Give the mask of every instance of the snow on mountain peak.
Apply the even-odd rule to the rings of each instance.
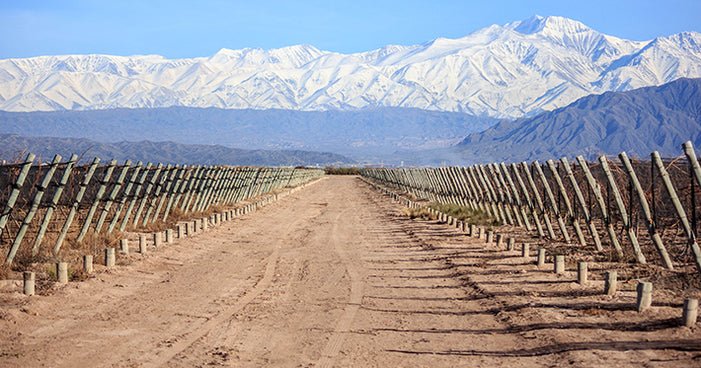
[[[405,107],[445,111],[457,111],[497,117],[519,117],[533,112],[558,108],[588,94],[662,84],[681,77],[701,77],[701,33],[686,32],[642,42],[625,40],[598,32],[577,21],[561,16],[537,16],[504,25],[492,25],[456,39],[442,38],[412,46],[388,45],[371,51],[347,54],[320,50],[310,45],[296,45],[274,49],[247,48],[235,50],[223,48],[210,57],[171,59],[155,56],[70,55],[0,60],[0,110],[19,111],[129,107],[151,107],[180,106],[259,109],[278,108],[305,110],[348,109],[382,106]]]
[[[593,31],[589,27],[578,21],[563,17],[557,16],[548,16],[544,17],[539,15],[535,15],[527,19],[507,24],[506,27],[510,28],[520,33],[525,34],[545,33],[548,34],[572,34]]]

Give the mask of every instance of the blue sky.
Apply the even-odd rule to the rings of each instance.
[[[211,55],[219,49],[251,47],[272,48],[305,43],[322,49],[340,52],[365,51],[388,44],[417,44],[439,37],[457,38],[486,26],[524,19],[534,14],[564,16],[579,20],[599,31],[624,38],[643,40],[684,31],[701,31],[701,0],[632,1],[628,0],[548,1],[444,1],[320,0],[276,1],[254,0],[243,1],[203,0],[138,1],[126,0],[101,1],[75,0],[0,0],[0,58],[36,56],[40,55],[101,53],[121,55],[160,54],[169,57],[187,57]]]

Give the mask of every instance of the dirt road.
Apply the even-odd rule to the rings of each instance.
[[[599,366],[672,367],[701,366],[701,330],[676,327],[680,306],[660,306],[642,315],[630,309],[635,294],[626,290],[614,299],[600,295],[601,284],[594,280],[588,287],[575,284],[573,274],[558,277],[525,261],[518,253],[498,250],[437,222],[411,220],[401,214],[401,209],[355,177],[330,177],[247,216],[144,256],[133,255],[131,264],[97,274],[93,279],[59,288],[44,296],[27,298],[15,292],[0,295],[0,367],[195,367],[218,366],[255,367],[466,366]]]

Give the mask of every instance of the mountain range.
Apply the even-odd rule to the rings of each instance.
[[[701,77],[701,33],[685,32],[644,41],[631,41],[604,34],[574,20],[553,16],[535,17],[503,25],[493,25],[457,39],[439,38],[423,44],[409,46],[389,45],[372,51],[348,54],[320,50],[310,45],[299,45],[270,50],[254,49],[231,50],[223,49],[211,56],[182,59],[169,59],[159,56],[64,55],[0,60],[0,110],[20,112],[27,111],[88,110],[122,108],[149,108],[177,106],[232,109],[352,110],[371,108],[396,107],[455,112],[500,118],[520,118],[563,107],[586,95],[660,85],[682,77]]]
[[[37,155],[39,161],[47,162],[57,153],[66,158],[75,153],[80,155],[80,161],[86,163],[94,157],[99,157],[104,161],[115,159],[122,161],[127,160],[169,164],[237,165],[264,166],[292,166],[345,165],[352,164],[353,160],[337,154],[294,150],[252,150],[238,149],[217,145],[206,145],[184,144],[167,141],[137,141],[133,142],[125,141],[113,143],[102,143],[82,138],[26,137],[9,134],[0,134],[0,159],[11,162],[22,158],[22,153],[31,152]]]
[[[171,107],[167,108],[117,109],[85,111],[17,112],[0,112],[0,133],[32,137],[85,138],[99,142],[112,143],[123,141],[170,141],[189,144],[220,145],[238,149],[295,150],[333,152],[349,156],[362,162],[378,162],[388,155],[400,151],[414,152],[418,150],[446,147],[460,142],[467,134],[482,131],[498,122],[496,119],[478,118],[463,113],[431,111],[405,108],[388,108],[347,111],[302,111],[270,109],[266,110],[235,110],[210,108]]]
[[[591,160],[601,154],[612,155],[625,151],[630,155],[645,158],[655,149],[665,157],[675,157],[681,154],[681,143],[691,140],[697,148],[701,147],[701,79],[689,79],[683,78],[657,87],[647,87],[625,92],[612,92],[584,97],[565,107],[533,117],[510,121],[503,121],[482,132],[469,135],[461,143],[450,149],[448,156],[457,155],[462,162],[543,160],[582,155]]]

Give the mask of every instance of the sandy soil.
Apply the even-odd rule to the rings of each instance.
[[[586,286],[576,285],[574,272],[559,277],[521,257],[519,252],[496,249],[435,221],[411,220],[401,214],[401,208],[355,177],[329,177],[256,212],[145,255],[131,255],[127,265],[108,271],[100,269],[90,280],[53,288],[36,297],[25,297],[17,292],[0,292],[0,367],[151,367],[266,366],[309,367],[410,366],[421,367],[564,366],[701,367],[701,328],[678,327],[681,300],[655,300],[653,309],[640,314],[632,309],[635,297],[630,286],[613,298],[601,295],[602,285],[596,266],[590,265],[593,281]]]

